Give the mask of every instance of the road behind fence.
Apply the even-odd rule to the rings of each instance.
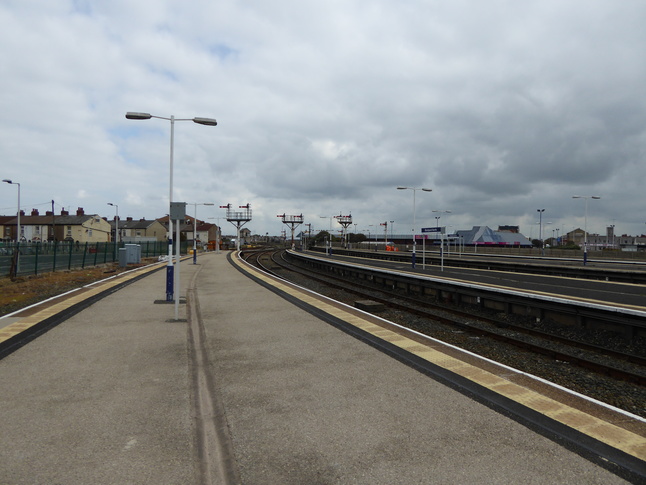
[[[62,242],[56,241],[54,242],[20,243],[6,243],[0,246],[0,276],[10,276],[13,272],[17,276],[35,275],[48,272],[95,266],[108,263],[117,262],[119,258],[119,248],[124,248],[124,243],[92,243]],[[142,258],[155,257],[168,254],[168,241],[139,242]],[[187,242],[182,242],[181,252],[186,253]]]

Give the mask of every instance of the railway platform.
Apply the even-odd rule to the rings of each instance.
[[[571,396],[568,403],[559,391],[503,368],[442,348],[438,344],[387,330],[375,316],[344,308],[249,269],[227,253],[209,253],[182,263],[182,295],[187,296],[176,322],[172,305],[154,303],[165,295],[164,271],[133,272],[127,286],[98,287],[64,298],[45,309],[33,308],[0,321],[0,338],[13,338],[60,312],[67,315],[61,323],[0,359],[0,483],[17,484],[48,483],[141,483],[172,484],[207,483],[290,484],[581,483],[616,484],[646,480],[646,429],[644,422]],[[554,432],[545,431],[542,421],[557,421]],[[69,298],[79,298],[78,307],[65,306]],[[623,459],[622,467],[601,455]],[[569,439],[577,435],[582,446]]]

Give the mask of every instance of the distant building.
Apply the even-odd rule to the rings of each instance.
[[[20,240],[25,242],[62,241],[72,241],[81,243],[108,242],[110,235],[110,224],[98,215],[85,214],[83,208],[78,207],[75,215],[70,215],[68,211],[62,209],[59,216],[48,210],[44,215],[40,215],[38,209],[33,209],[29,217],[21,210],[20,231]],[[4,238],[8,233],[10,241],[16,239],[17,216],[4,222]]]
[[[128,217],[124,220],[119,219],[118,228],[119,226],[119,241],[133,242],[144,241],[164,241],[167,237],[167,228],[157,220],[149,220],[143,219],[135,220],[131,217]],[[109,222],[111,229],[111,241],[115,241],[116,218]]]
[[[9,223],[10,221],[14,221],[14,231],[16,223],[17,225],[17,220],[16,216],[0,216],[0,236],[3,241],[12,241],[12,229]],[[15,240],[15,236],[13,239]]]
[[[456,231],[456,235],[462,239],[464,245],[470,246],[475,245],[499,246],[532,247],[531,241],[523,235],[518,232],[500,231],[495,231],[487,226],[473,226],[472,230],[466,230]]]
[[[217,241],[218,237],[219,229],[217,225],[212,223],[198,223],[196,227],[196,239],[198,243],[204,245],[209,242],[213,242]],[[189,239],[192,240],[193,238],[192,233]]]
[[[587,233],[587,242],[589,250],[611,250],[634,251],[646,251],[646,236],[642,235],[638,236],[632,236],[624,234],[619,236],[614,233],[614,227],[609,226],[605,235]],[[584,229],[578,228],[567,233],[566,238],[567,242],[583,247],[586,239]]]

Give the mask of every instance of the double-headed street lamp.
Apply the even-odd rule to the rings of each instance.
[[[444,232],[440,233],[440,238],[441,242],[440,253],[442,261],[442,269],[443,267],[444,246],[444,242],[443,233]],[[451,210],[434,210],[431,212],[437,213],[451,214]],[[436,228],[439,233],[439,220],[442,216],[435,216],[437,222],[436,224]],[[450,239],[448,244],[450,248]],[[437,238],[437,234],[436,232],[436,236]],[[449,250],[450,253],[450,249]]]
[[[116,208],[115,225],[115,260],[117,259],[117,255],[119,240],[119,220],[118,205],[116,204],[111,203],[107,203],[107,205],[113,206]]]
[[[194,205],[194,219],[193,230],[194,228],[193,235],[193,264],[196,264],[197,256],[196,234],[197,224],[197,206],[199,205],[210,206],[214,206],[214,203],[192,203],[189,205]]]
[[[17,219],[17,226],[16,239],[16,243],[19,243],[21,235],[21,227],[20,223],[21,219],[20,200],[20,183],[14,182],[12,180],[8,179],[3,179],[3,182],[10,184],[13,184],[18,186],[18,196]]]
[[[576,195],[571,197],[577,199],[583,198],[585,201],[584,226],[584,251],[583,264],[586,265],[587,263],[587,221],[588,203],[588,199],[593,199],[597,200],[601,198],[600,196],[584,196]]]
[[[126,118],[133,120],[147,120],[153,118],[161,119],[170,121],[171,125],[170,138],[170,172],[169,205],[173,203],[173,168],[174,146],[174,125],[175,121],[192,121],[195,123],[210,126],[217,126],[217,120],[210,118],[196,117],[188,119],[176,119],[172,114],[169,119],[168,117],[155,116],[148,113],[134,112],[126,112]],[[173,301],[174,294],[173,281],[173,264],[172,260],[173,248],[172,240],[173,234],[173,224],[170,216],[171,212],[169,209],[169,247],[166,284],[166,302]],[[180,243],[179,239],[176,243],[176,258],[178,266],[177,276],[175,275],[176,286],[178,286],[179,280]],[[178,308],[179,298],[175,295],[175,320],[178,320]]]
[[[416,259],[416,237],[415,233],[416,223],[416,191],[420,190],[431,193],[432,189],[426,188],[416,188],[410,187],[398,186],[397,189],[400,190],[413,190],[413,230],[412,228],[413,236],[413,240],[412,263],[412,268],[415,269]]]
[[[544,255],[544,247],[542,235],[542,215],[545,210],[546,209],[536,209],[539,214],[539,240],[541,244],[541,249],[543,257]]]
[[[329,238],[328,236],[329,242],[329,249],[326,242],[326,254],[331,255],[332,251],[332,220],[336,216],[318,216],[323,219],[329,218]]]

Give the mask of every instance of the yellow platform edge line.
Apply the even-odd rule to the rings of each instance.
[[[84,300],[141,275],[155,270],[163,263],[159,263],[125,273],[119,274],[112,278],[102,281],[89,284],[79,289],[87,290],[71,296],[63,301],[56,303],[21,319],[5,327],[0,330],[0,344],[14,337],[24,331],[38,324],[44,320],[63,311]]]

